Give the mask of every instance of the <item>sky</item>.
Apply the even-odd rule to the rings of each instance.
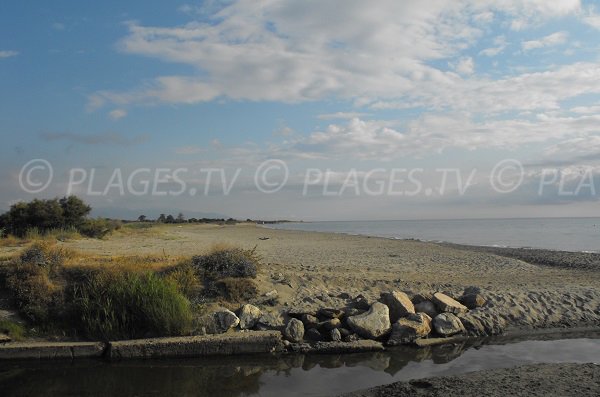
[[[414,219],[600,215],[600,1],[545,0],[319,1],[236,1],[172,2],[145,0],[89,2],[88,1],[2,1],[0,9],[0,211],[19,201],[76,194],[92,204],[95,215],[129,217],[180,211],[187,215],[216,214],[242,218],[315,220]]]

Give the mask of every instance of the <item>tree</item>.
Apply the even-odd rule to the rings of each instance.
[[[181,223],[185,222],[185,218],[183,214],[183,213],[180,212],[177,216],[176,221],[177,223]]]
[[[141,215],[138,217],[138,221],[141,222],[146,222],[147,218],[145,215]]]
[[[166,222],[166,218],[165,214],[160,214],[160,215],[157,220],[157,222],[161,223],[165,223]]]
[[[62,209],[63,214],[63,220],[64,226],[69,227],[80,227],[85,221],[85,217],[87,217],[91,211],[91,207],[78,197],[71,195],[71,196],[60,199],[59,203]]]
[[[171,215],[169,214],[166,218],[165,223],[175,223],[175,218]]]

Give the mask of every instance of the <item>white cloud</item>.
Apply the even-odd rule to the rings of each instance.
[[[55,30],[60,31],[64,31],[66,28],[66,26],[62,23],[56,22],[52,24],[52,28]]]
[[[578,12],[580,4],[576,0],[545,1],[468,1],[440,0],[429,2],[383,0],[375,7],[366,7],[361,1],[333,1],[325,3],[312,1],[293,2],[241,0],[230,4],[221,2],[198,20],[181,26],[167,27],[144,26],[134,22],[128,23],[129,34],[120,41],[119,48],[124,52],[191,66],[199,70],[202,77],[178,76],[160,77],[143,87],[124,92],[104,91],[90,97],[93,106],[110,101],[120,106],[126,103],[196,103],[222,97],[240,100],[295,102],[333,97],[355,100],[363,98],[386,99],[421,91],[422,85],[447,85],[455,78],[433,66],[431,61],[461,58],[461,53],[472,46],[483,33],[479,22],[489,19],[492,13],[508,20],[519,18],[542,20]],[[463,63],[463,72],[470,72],[468,61]],[[182,11],[195,12],[189,6]]]
[[[504,50],[508,45],[505,36],[501,35],[497,36],[494,40],[494,47],[490,47],[483,50],[479,52],[480,55],[484,55],[489,57],[493,57],[499,54],[504,51]]]
[[[336,112],[334,113],[321,114],[316,117],[321,120],[347,119],[350,119],[363,117],[368,115],[367,113],[355,112]]]
[[[113,120],[118,120],[125,117],[127,115],[127,111],[123,109],[115,109],[111,111],[110,111],[108,115]]]
[[[18,55],[19,53],[20,52],[9,50],[0,50],[0,59],[14,57]]]
[[[457,63],[455,64],[450,63],[450,67],[451,67],[457,72],[463,75],[470,75],[474,73],[475,71],[475,65],[473,59],[470,57],[465,57],[460,59],[459,59]]]
[[[521,46],[524,51],[529,51],[535,49],[553,46],[564,44],[567,40],[568,36],[567,32],[562,31],[551,34],[540,39],[522,42]]]

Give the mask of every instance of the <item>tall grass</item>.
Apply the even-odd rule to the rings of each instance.
[[[104,340],[138,338],[142,337],[172,335],[181,335],[189,331],[192,320],[192,314],[189,301],[180,293],[174,283],[161,278],[153,273],[125,273],[117,276],[109,273],[97,273],[75,291],[74,307],[76,316],[81,322],[80,326],[85,335],[92,338],[100,338]]]

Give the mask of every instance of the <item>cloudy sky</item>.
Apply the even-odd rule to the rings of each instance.
[[[88,2],[4,1],[0,7],[0,209],[6,209],[15,201],[77,193],[104,214],[155,213],[165,210],[216,213],[237,217],[305,219],[383,219],[546,216],[598,216],[600,209],[600,1],[547,0],[315,1],[238,1],[170,2],[145,0]],[[52,180],[45,189],[23,189],[23,181],[44,186],[45,169],[23,170],[24,165],[39,158],[52,165]]]

